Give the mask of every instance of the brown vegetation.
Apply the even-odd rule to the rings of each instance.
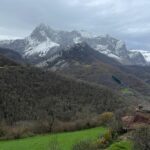
[[[149,150],[150,148],[150,126],[144,126],[142,127],[141,127],[135,130],[133,133],[134,148],[136,150]]]

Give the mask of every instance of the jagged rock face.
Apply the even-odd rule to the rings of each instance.
[[[101,62],[105,64],[111,64],[111,65],[116,67],[122,65],[115,60],[103,54],[98,52],[98,51],[93,50],[87,43],[83,42],[84,43],[79,43],[72,46],[73,47],[68,47],[64,49],[61,53],[55,60],[56,61],[51,61],[51,59],[47,59],[47,61],[44,61],[44,65],[43,63],[38,64],[38,67],[42,67],[49,68],[54,71],[59,70],[67,69],[71,68],[71,69],[75,68],[73,66],[75,65],[77,67],[86,65],[95,64],[99,62]]]
[[[98,37],[91,39],[86,40],[87,43],[94,49],[108,56],[118,60],[118,61],[123,63],[126,64],[128,63],[126,62],[130,62],[130,58],[129,58],[127,49],[125,43],[114,38],[109,36],[109,35],[102,37]]]
[[[65,31],[59,31],[51,29],[49,26],[42,24],[37,27],[33,31],[30,36],[24,39],[8,41],[4,41],[0,42],[0,46],[13,49],[19,52],[27,59],[34,64],[41,63],[42,63],[48,59],[52,61],[53,61],[61,55],[61,51],[62,51],[68,47],[71,47],[76,44],[80,43],[85,42],[95,50],[108,56],[119,61],[120,62],[127,65],[145,65],[142,55],[139,55],[135,57],[131,57],[131,52],[128,51],[126,47],[125,43],[112,37],[108,35],[104,36],[92,36],[89,34],[84,33],[86,32],[72,31],[71,32]]]
[[[143,55],[139,52],[132,52],[128,54],[130,55],[129,56],[133,63],[136,65],[146,64],[146,61]]]
[[[33,32],[32,32],[30,36],[32,40],[33,39],[36,40],[40,42],[45,42],[43,41],[47,40],[47,38],[49,38],[53,40],[55,40],[53,38],[56,33],[54,32],[56,31],[54,31],[48,26],[41,24],[41,25],[35,28]]]
[[[150,51],[146,50],[131,50],[129,51],[133,54],[139,53],[142,54],[142,55],[147,63],[150,64]]]
[[[127,49],[125,43],[124,43],[121,41],[117,41],[115,49],[115,53],[119,56],[125,58],[129,58],[127,51]]]

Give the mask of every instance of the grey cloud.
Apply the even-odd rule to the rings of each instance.
[[[125,41],[126,41],[129,48],[143,48],[150,49],[149,41],[150,37],[150,1],[148,0],[94,0],[0,0],[0,39],[4,37],[22,37],[26,36],[31,32],[34,27],[42,22],[48,24],[52,27],[58,29],[72,30],[77,29],[83,29],[100,34],[109,34]]]

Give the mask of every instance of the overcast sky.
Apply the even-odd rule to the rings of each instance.
[[[150,49],[150,0],[0,0],[0,39],[3,39],[23,37],[27,36],[32,31],[34,27],[41,23],[49,24],[52,28],[57,29],[63,29],[67,30],[82,29],[99,34],[109,34],[113,36],[126,42],[129,48],[144,49]]]

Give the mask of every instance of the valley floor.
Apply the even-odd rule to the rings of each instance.
[[[99,136],[103,134],[107,131],[107,129],[103,127],[100,127],[96,128],[79,131],[65,133],[61,133],[45,135],[41,135],[24,139],[15,140],[5,141],[1,141],[0,144],[0,150],[49,150],[50,144],[52,144],[54,142],[55,144],[59,144],[61,148],[61,150],[71,150],[74,143],[75,143],[81,140],[90,138],[91,139],[95,139]],[[132,148],[132,144],[128,141],[122,141],[120,142],[116,142],[110,146],[107,150],[123,150],[121,149],[127,150],[131,150]]]
[[[107,131],[107,129],[102,127],[97,127],[99,128],[95,128],[86,130],[72,132],[64,133],[53,134],[36,136],[37,137],[32,137],[24,139],[17,140],[3,141],[0,142],[0,150],[49,150],[49,146],[51,142],[52,139],[54,142],[58,141],[62,150],[71,150],[73,144],[83,139],[93,138],[97,138],[99,136],[103,134]]]

